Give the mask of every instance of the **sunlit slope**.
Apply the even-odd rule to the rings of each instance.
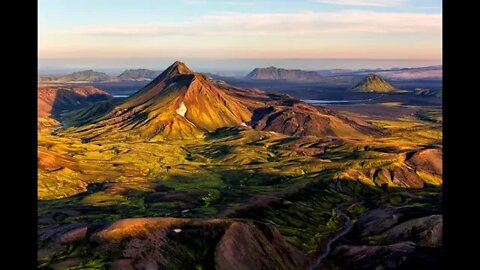
[[[222,127],[242,126],[246,122],[250,120],[251,112],[241,103],[221,90],[207,79],[204,75],[192,72],[182,63],[176,62],[151,83],[129,98],[92,124],[78,130],[87,137],[94,137],[98,135],[108,135],[123,133],[127,136],[135,136],[145,139],[181,139],[202,137],[205,132],[209,132]]]

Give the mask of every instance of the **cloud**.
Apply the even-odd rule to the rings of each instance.
[[[402,4],[406,2],[406,0],[312,0],[315,2],[329,4],[338,5],[359,6],[397,6]]]
[[[325,12],[272,13],[245,13],[231,12],[215,13],[194,18],[180,23],[155,22],[149,23],[133,24],[94,25],[74,29],[67,32],[79,35],[112,36],[148,36],[152,37],[165,36],[234,36],[238,37],[245,36],[316,37],[323,35],[339,33],[431,33],[441,34],[441,14],[407,13],[360,11],[353,11]]]

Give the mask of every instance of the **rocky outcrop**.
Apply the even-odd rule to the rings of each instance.
[[[357,222],[354,229],[363,243],[367,243],[369,242],[368,238],[376,235],[385,234],[390,228],[391,230],[392,241],[386,242],[384,243],[392,243],[396,241],[405,240],[413,241],[418,238],[412,237],[400,237],[401,232],[407,230],[411,231],[411,228],[417,226],[419,222],[430,220],[430,212],[416,207],[388,207],[382,206],[365,213]],[[434,215],[430,223],[425,223],[425,226],[432,228],[438,225],[439,221],[441,226],[441,216]],[[393,228],[402,224],[401,228],[393,229]],[[409,221],[410,223],[404,224],[402,223]],[[424,226],[421,230],[426,230]]]
[[[327,264],[327,269],[437,269],[442,265],[442,215],[436,214],[432,215],[428,214],[430,210],[414,207],[379,207],[364,214],[356,223],[352,234],[349,239],[335,248],[330,255]]]
[[[443,220],[442,215],[432,215],[424,217],[409,220],[398,225],[384,232],[385,237],[382,243],[395,243],[401,241],[410,241],[414,242],[419,246],[433,248],[438,248],[442,246],[443,234]]]
[[[357,246],[345,245],[337,247],[331,254],[334,259],[338,268],[343,269],[397,269],[411,257],[415,255],[416,248],[413,242],[402,242],[391,245],[379,246]]]
[[[263,269],[301,269],[305,261],[305,256],[284,241],[282,235],[270,225],[234,222],[227,230],[217,246],[215,253],[215,268],[220,270]]]

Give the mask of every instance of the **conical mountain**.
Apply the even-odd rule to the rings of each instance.
[[[397,90],[396,88],[379,76],[374,74],[368,74],[367,76],[363,78],[361,82],[354,86],[352,90],[358,92],[391,92]]]
[[[131,136],[135,135],[145,139],[162,138],[177,139],[202,137],[205,132],[213,131],[221,127],[227,127],[240,126],[251,119],[251,112],[240,102],[220,89],[202,74],[193,72],[184,64],[180,62],[175,62],[150,83],[90,125],[84,128],[92,137],[107,134],[121,134]]]

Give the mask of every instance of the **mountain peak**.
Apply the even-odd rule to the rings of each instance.
[[[397,89],[381,77],[375,74],[371,73],[370,73],[361,80],[358,84],[353,87],[353,90],[359,92],[389,92],[394,91]]]
[[[381,77],[373,73],[371,73],[366,76],[367,80],[383,80]]]
[[[160,81],[178,76],[178,75],[182,75],[193,74],[194,72],[187,67],[184,63],[179,61],[176,61],[165,70],[154,80],[151,82],[154,84],[158,83]]]
[[[167,70],[174,70],[178,72],[180,74],[191,74],[194,72],[188,68],[183,62],[179,61],[175,61]]]

